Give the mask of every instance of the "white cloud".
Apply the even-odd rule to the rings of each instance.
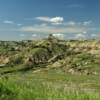
[[[53,23],[62,23],[64,21],[63,17],[53,17],[55,18],[51,18],[50,21]]]
[[[87,34],[87,31],[83,31],[83,34]]]
[[[42,21],[51,23],[55,24],[59,24],[63,22],[64,20],[64,18],[62,17],[57,16],[59,17],[51,17],[53,18],[47,17],[36,17],[35,19]]]
[[[91,34],[92,37],[96,37],[98,35],[95,34]]]
[[[71,26],[88,26],[92,24],[92,21],[90,19],[89,21],[79,22],[71,21],[64,23],[64,25]]]
[[[32,34],[32,37],[37,37],[37,34]]]
[[[77,34],[76,34],[75,38],[78,39],[85,39],[86,37],[86,35],[81,33]]]
[[[64,34],[58,33],[54,34],[53,35],[53,36],[59,38],[60,39],[64,39]]]
[[[17,26],[22,26],[22,24],[17,24]]]
[[[93,22],[92,20],[83,21],[82,23],[82,21],[80,22],[70,21],[64,22],[64,18],[59,16],[57,17],[45,17],[41,16],[43,17],[37,17],[34,19],[41,21],[51,23],[51,25],[57,25],[70,26],[88,26],[94,23]],[[73,7],[77,7],[81,5],[79,5],[70,5]]]
[[[90,31],[100,31],[100,28],[98,27],[92,27],[87,29]]]
[[[100,34],[91,34],[91,37],[100,37]]]
[[[14,24],[14,22],[9,20],[5,20],[4,22],[3,20],[3,23],[8,24]]]
[[[24,37],[26,35],[24,34],[20,34],[21,37]]]
[[[62,23],[50,23],[53,25],[60,25],[64,23]]]
[[[42,23],[41,26],[44,27],[48,25],[46,23]]]
[[[73,21],[69,21],[69,22],[64,23],[64,25],[69,26],[73,26],[77,24],[77,23]]]
[[[18,30],[24,32],[38,32],[51,33],[81,33],[86,30],[82,27],[60,27],[48,26],[44,26],[38,25],[36,26],[30,26],[22,27]]]
[[[69,26],[88,26],[94,23],[90,20],[88,21],[80,22],[70,21],[62,23],[62,25]]]
[[[18,23],[13,22],[15,21],[8,20],[4,20],[3,23],[7,24],[11,24],[19,26],[22,26],[24,24]]]
[[[35,19],[42,21],[44,21],[49,22],[50,20],[50,18],[48,17],[36,17]]]
[[[86,26],[91,24],[93,22],[91,21],[86,21],[82,23],[84,24],[82,25]]]

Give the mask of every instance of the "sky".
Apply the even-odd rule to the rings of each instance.
[[[100,20],[99,22],[100,16],[100,11],[99,13],[100,7],[100,0],[0,0],[0,40],[23,40],[38,39],[45,38],[51,33],[56,37],[60,38],[61,39],[78,39],[83,38],[81,39],[92,38],[99,38],[100,36]]]

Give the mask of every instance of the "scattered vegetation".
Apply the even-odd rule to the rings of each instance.
[[[100,100],[100,95],[99,97],[100,91],[100,40],[97,39],[93,40],[69,40],[67,41],[63,40],[59,40],[51,35],[46,39],[41,40],[25,41],[21,41],[17,42],[13,41],[11,42],[5,41],[1,41],[0,44],[0,100]]]

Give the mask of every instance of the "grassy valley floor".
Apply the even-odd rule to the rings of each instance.
[[[49,70],[47,70],[44,68],[45,69],[34,71],[28,71],[27,73],[25,72],[10,74],[5,75],[0,78],[0,100],[100,100],[100,76],[95,75],[73,75],[66,73],[61,72],[57,70],[57,71],[53,69]]]

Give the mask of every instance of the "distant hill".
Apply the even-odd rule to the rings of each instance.
[[[49,36],[48,38],[40,40],[27,41],[13,42],[15,41],[9,42],[5,42],[1,41],[0,44],[0,72],[1,74],[10,73],[16,71],[23,71],[34,70],[37,68],[45,68],[52,69],[61,70],[66,73],[79,74],[100,74],[100,41],[99,39],[89,40],[70,40],[66,41],[64,40],[60,40],[52,36]]]

